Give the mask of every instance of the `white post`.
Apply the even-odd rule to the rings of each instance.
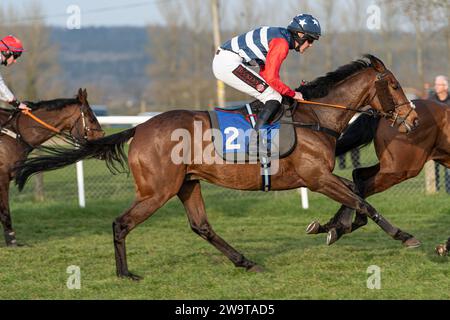
[[[85,208],[85,197],[84,182],[83,163],[84,162],[80,161],[76,163],[77,178],[78,192],[79,205],[81,208]]]
[[[302,187],[300,190],[302,206],[303,209],[307,209],[309,208],[309,204],[307,188]]]
[[[219,16],[220,9],[219,0],[211,0],[211,8],[213,28],[213,32],[214,50],[217,50],[222,43],[221,39],[220,22],[220,14]],[[218,105],[222,107],[225,106],[225,86],[223,81],[217,80],[217,96],[218,102],[217,100]]]

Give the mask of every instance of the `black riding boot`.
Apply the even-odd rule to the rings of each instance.
[[[276,100],[270,100],[265,103],[264,109],[259,112],[257,121],[254,130],[259,131],[264,124],[274,115],[281,105],[281,103]]]

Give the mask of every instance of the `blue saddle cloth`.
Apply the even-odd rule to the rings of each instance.
[[[287,157],[296,148],[296,134],[294,126],[289,122],[292,122],[292,116],[287,114],[286,109],[290,105],[283,105],[283,109],[276,115],[276,119],[281,119],[269,124],[264,125],[259,134],[259,138],[256,139],[257,135],[251,124],[255,117],[264,105],[257,101],[247,105],[243,105],[225,109],[217,108],[213,111],[208,112],[210,118],[212,131],[212,138],[217,155],[228,162],[239,163],[248,163],[261,160],[260,156],[264,157],[268,156],[272,159]],[[250,141],[251,139],[260,141],[258,146],[255,141]]]
[[[216,108],[215,110],[222,138],[222,154],[235,153],[242,153],[249,154],[249,149],[251,132],[254,131],[249,116],[245,116],[241,113],[232,111],[224,111],[226,110]],[[270,150],[272,141],[276,141],[279,136],[280,122],[275,122],[273,123],[264,125],[262,128],[260,138],[265,140],[268,149]]]

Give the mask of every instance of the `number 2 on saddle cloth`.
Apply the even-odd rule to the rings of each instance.
[[[216,109],[215,111],[217,115],[219,126],[221,132],[222,138],[223,154],[234,153],[240,153],[249,154],[250,143],[250,139],[252,136],[253,128],[250,117],[249,115],[245,116],[239,112],[233,111],[225,111],[221,109]],[[262,128],[259,140],[264,140],[266,149],[271,150],[272,142],[273,142],[277,145],[276,141],[279,135],[280,122],[266,124]]]

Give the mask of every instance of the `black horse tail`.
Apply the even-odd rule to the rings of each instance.
[[[376,132],[380,119],[380,117],[366,114],[362,114],[352,123],[348,127],[337,141],[335,155],[338,156],[344,154],[349,151],[355,148],[361,148],[367,145],[374,139]]]
[[[123,146],[128,140],[134,136],[136,128],[133,128],[108,136],[98,139],[84,142],[80,147],[73,149],[59,146],[55,147],[42,147],[41,149],[50,154],[29,158],[19,164],[15,169],[15,182],[19,189],[22,190],[29,177],[36,173],[58,169],[77,162],[84,159],[90,159],[94,158],[106,161],[107,168],[114,174],[127,171],[128,166],[126,165],[127,159]]]

